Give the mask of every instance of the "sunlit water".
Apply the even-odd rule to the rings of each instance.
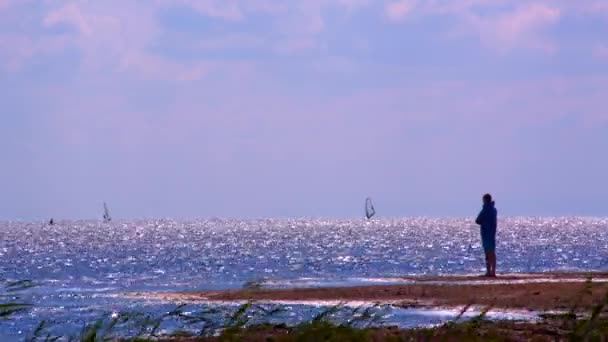
[[[241,288],[246,282],[252,281],[284,286],[297,285],[343,285],[387,282],[402,275],[427,275],[480,273],[483,267],[478,227],[465,219],[418,219],[387,220],[326,220],[296,219],[175,221],[169,220],[119,221],[108,224],[94,221],[65,221],[49,226],[44,223],[0,222],[0,272],[2,278],[16,280],[31,279],[40,285],[24,293],[35,305],[34,309],[8,320],[0,320],[0,337],[20,339],[42,319],[65,320],[76,328],[101,314],[129,310],[167,310],[168,305],[134,300],[117,299],[114,295],[128,291],[154,291]],[[498,269],[502,272],[522,272],[608,270],[608,219],[592,218],[514,218],[500,221],[497,237]],[[409,320],[414,324],[435,323],[413,315],[396,313],[387,320],[398,318],[405,326]]]

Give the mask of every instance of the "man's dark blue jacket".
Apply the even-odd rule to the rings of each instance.
[[[487,234],[495,234],[497,226],[497,211],[495,207],[495,202],[491,201],[493,202],[485,203],[475,222],[481,226],[481,232]]]

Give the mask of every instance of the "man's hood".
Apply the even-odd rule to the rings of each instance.
[[[488,207],[492,208],[495,207],[495,203],[494,201],[490,201],[492,202],[484,203],[484,207]]]

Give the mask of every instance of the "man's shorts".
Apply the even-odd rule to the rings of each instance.
[[[494,252],[495,250],[495,231],[483,231],[482,229],[481,233],[482,239],[482,244],[485,252]]]

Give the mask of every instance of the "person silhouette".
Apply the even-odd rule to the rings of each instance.
[[[484,248],[486,264],[486,272],[485,276],[490,277],[496,277],[496,268],[495,239],[497,227],[497,211],[495,207],[495,203],[490,194],[485,194],[483,197],[483,207],[475,221],[480,226],[480,230],[483,248]]]

